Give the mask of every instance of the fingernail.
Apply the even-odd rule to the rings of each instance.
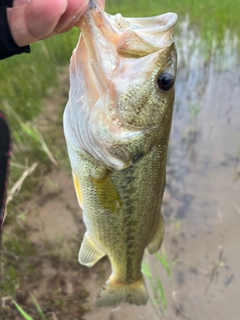
[[[83,14],[85,12],[82,10],[80,10],[77,14],[73,16],[73,21],[79,21],[79,20]]]
[[[78,21],[81,17],[85,11],[87,7],[88,3],[88,0],[86,0],[84,4],[82,5],[80,10],[77,12],[76,11],[76,15],[73,16],[73,21]]]

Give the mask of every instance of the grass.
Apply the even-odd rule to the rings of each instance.
[[[79,320],[85,312],[83,304],[88,294],[81,283],[81,277],[84,271],[78,263],[76,257],[76,252],[78,251],[79,243],[72,244],[72,239],[68,239],[68,245],[75,246],[74,252],[64,251],[62,241],[58,241],[35,244],[29,239],[28,226],[18,220],[17,227],[11,224],[11,231],[7,227],[3,241],[4,245],[2,253],[0,291],[0,316],[1,320],[18,319],[16,305],[12,299],[16,302],[21,309],[17,308],[18,312],[22,309],[23,313],[21,312],[23,318],[28,320],[27,315],[35,320],[47,318],[53,320],[59,320],[67,318],[72,309],[75,315],[79,313]],[[44,289],[46,285],[49,290]],[[77,319],[73,316],[73,320]],[[30,293],[33,292],[34,296]],[[37,297],[37,303],[35,297]]]
[[[220,70],[228,69],[231,60],[238,64],[239,59],[234,56],[240,52],[240,45],[238,27],[238,23],[240,12],[240,0],[236,1],[226,1],[222,0],[218,1],[212,0],[208,1],[204,0],[202,1],[180,0],[182,1],[172,0],[161,1],[153,0],[141,0],[128,2],[127,0],[120,1],[114,0],[107,3],[107,10],[112,14],[117,11],[121,12],[123,16],[150,16],[162,14],[166,12],[175,12],[178,16],[178,22],[175,28],[175,40],[179,57],[181,56],[181,66],[179,62],[179,67],[190,65],[193,58],[198,53],[197,63],[201,64],[201,70],[207,67],[211,58],[214,57],[216,67]],[[227,50],[232,47],[232,51],[230,54]],[[224,59],[221,57],[225,54]]]
[[[157,315],[161,318],[166,319],[166,313],[168,304],[161,278],[159,270],[159,266],[161,265],[165,271],[168,280],[171,284],[171,274],[172,268],[176,265],[178,261],[176,260],[171,263],[169,263],[165,249],[162,246],[161,252],[157,252],[154,256],[154,260],[153,264],[156,268],[153,270],[146,258],[142,265],[142,272],[145,276],[149,284],[151,289],[150,296],[150,300],[152,304]]]
[[[40,163],[35,176],[41,176],[49,170],[53,166],[57,167],[57,161],[48,147],[50,144],[54,146],[55,134],[53,130],[44,137],[38,127],[36,120],[42,111],[44,112],[43,101],[43,97],[50,97],[55,92],[52,88],[57,85],[61,68],[68,63],[73,49],[77,41],[79,30],[76,29],[65,35],[60,35],[42,42],[36,43],[31,46],[32,52],[28,55],[25,54],[1,61],[0,66],[1,79],[0,80],[0,109],[5,113],[11,128],[14,147],[12,161],[20,165],[29,166],[36,161]],[[18,180],[22,173],[21,168],[11,167],[10,187]],[[59,105],[59,113],[63,110],[63,106]],[[58,153],[58,157],[62,156]]]
[[[107,10],[111,13],[118,11],[122,13],[122,15],[129,16],[147,16],[158,15],[167,12],[173,12],[177,13],[179,17],[179,21],[183,21],[187,16],[190,21],[190,28],[199,31],[203,41],[212,42],[213,38],[217,40],[219,44],[224,40],[226,29],[228,29],[233,33],[238,34],[238,24],[240,12],[240,0],[233,1],[233,0],[228,1],[222,0],[217,1],[213,0],[205,0],[201,1],[193,0],[180,0],[182,1],[172,0],[161,1],[153,0],[138,0],[130,2],[126,0],[118,1],[120,0],[112,0],[107,3]],[[176,29],[178,33],[178,25]]]
[[[30,297],[31,295],[31,299],[37,311],[40,316],[41,320],[47,320],[42,310],[33,294],[31,292]],[[20,305],[14,300],[12,300],[15,306],[21,315],[22,315],[23,319],[28,320],[34,320],[30,315],[26,313]]]
[[[16,301],[12,300],[15,306],[24,319],[29,320],[33,320],[33,318],[28,315],[18,304]]]
[[[147,263],[143,263],[142,266],[142,272],[147,278],[150,283],[151,290],[152,290],[151,294],[153,297],[153,299],[151,299],[151,303],[155,306],[154,307],[157,305],[158,306],[165,311],[166,311],[167,307],[167,298],[166,300],[164,289],[162,284],[161,279],[159,275],[157,275],[156,279],[154,279],[149,265]]]
[[[0,62],[1,77],[0,82],[0,108],[6,115],[11,128],[13,141],[13,152],[10,171],[9,187],[11,199],[7,208],[8,214],[4,226],[3,249],[0,267],[1,278],[0,285],[0,319],[15,319],[14,307],[8,301],[3,309],[2,305],[7,297],[15,297],[15,303],[22,306],[24,312],[29,313],[35,320],[40,317],[35,315],[37,311],[28,312],[32,310],[28,302],[27,286],[37,280],[39,273],[38,263],[31,258],[37,256],[36,248],[29,239],[28,228],[24,219],[26,214],[19,208],[21,207],[25,210],[23,203],[32,196],[41,185],[42,178],[50,169],[58,167],[58,159],[67,158],[65,145],[55,141],[62,135],[61,113],[64,105],[60,100],[59,109],[55,122],[47,122],[54,126],[54,130],[39,127],[37,119],[44,108],[44,99],[49,98],[54,94],[60,94],[57,90],[53,89],[59,81],[59,76],[63,67],[68,63],[79,34],[79,30],[75,29],[67,35],[61,35],[46,41],[32,45],[32,53],[28,55],[17,56]],[[56,310],[61,309],[64,316],[64,302],[66,298],[64,296],[56,298],[52,295],[45,304]],[[56,243],[49,252],[49,259],[56,260]],[[26,173],[37,163],[36,169],[26,176]],[[45,119],[52,115],[45,114]],[[80,305],[74,307],[82,310]]]

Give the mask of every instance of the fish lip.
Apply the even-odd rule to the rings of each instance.
[[[177,22],[178,18],[178,14],[172,12],[168,12],[161,15],[151,17],[137,18],[127,18],[121,17],[127,21],[131,21],[132,22],[137,21],[135,22],[139,21],[139,25],[141,29],[141,32],[145,32],[156,33],[165,32],[169,30],[175,26]],[[140,21],[143,22],[153,21],[160,22],[163,18],[167,18],[170,17],[172,18],[164,25],[163,26],[161,22],[161,25],[157,27],[159,28],[150,27],[146,28],[142,28],[140,25]],[[133,22],[131,26],[133,30],[138,30],[138,24],[136,24],[136,28],[134,28]],[[151,25],[153,24],[152,22]]]
[[[120,14],[110,15],[101,10],[98,5],[94,0],[91,0],[86,11],[79,21],[79,27],[81,28],[83,37],[89,52],[89,57],[93,65],[105,65],[102,61],[106,61],[105,56],[110,57],[108,65],[106,65],[107,70],[103,71],[111,72],[117,68],[119,64],[119,57],[124,57],[129,55],[142,56],[148,55],[149,53],[158,51],[169,46],[174,42],[173,37],[173,30],[178,18],[177,14],[170,12],[158,16],[139,18],[132,18],[124,17]],[[106,55],[96,55],[96,52],[101,52]],[[142,44],[144,49],[139,49]],[[135,40],[137,44],[134,45]]]
[[[134,18],[130,17],[123,17],[120,13],[113,15],[111,15],[101,10],[97,4],[94,0],[90,0],[87,10],[79,21],[84,21],[89,14],[94,19],[91,11],[98,11],[99,14],[102,15],[102,22],[106,25],[113,31],[117,34],[122,34],[125,30],[129,28],[134,31],[138,33],[150,33],[155,34],[164,33],[172,29],[176,24],[178,19],[178,15],[172,12],[168,12],[160,15],[149,17],[142,17],[144,18],[138,17]],[[118,20],[122,20],[123,24],[125,22],[126,26],[121,28],[116,26]]]

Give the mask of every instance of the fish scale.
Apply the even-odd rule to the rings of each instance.
[[[79,253],[79,263],[90,267],[107,254],[111,263],[112,273],[97,297],[97,306],[114,306],[122,302],[139,305],[146,304],[148,296],[141,271],[141,265],[145,249],[152,253],[159,251],[163,238],[164,228],[161,210],[162,199],[165,183],[167,153],[174,99],[174,85],[176,74],[176,51],[173,39],[173,29],[178,17],[172,12],[157,17],[147,18],[124,18],[119,14],[113,16],[104,14],[101,1],[90,1],[87,11],[76,25],[82,29],[80,39],[71,59],[69,100],[64,113],[64,131],[71,163],[75,188],[79,203],[83,210],[83,220],[87,229]]]

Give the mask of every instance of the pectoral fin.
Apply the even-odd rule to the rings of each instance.
[[[78,259],[80,263],[81,264],[90,267],[92,266],[106,254],[96,247],[96,246],[90,238],[86,232],[84,236],[84,238],[80,248]]]
[[[114,213],[117,212],[117,209],[122,206],[121,198],[120,197],[113,182],[109,176],[110,175],[106,175],[104,178],[100,179],[96,179],[92,177],[92,181],[101,207],[104,209],[109,210]]]
[[[163,240],[164,234],[164,223],[163,218],[161,213],[159,217],[158,225],[157,229],[151,241],[148,246],[148,250],[150,254],[156,253],[160,248]]]

